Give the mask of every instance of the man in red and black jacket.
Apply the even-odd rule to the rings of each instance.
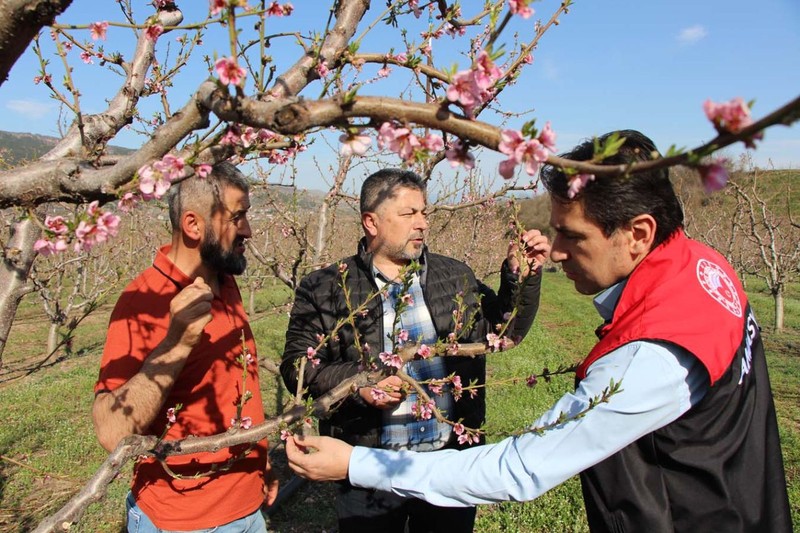
[[[600,340],[578,368],[575,392],[566,394],[531,426],[554,426],[543,434],[529,433],[477,449],[419,454],[366,449],[323,438],[288,441],[287,452],[293,469],[311,479],[335,479],[346,476],[353,485],[419,497],[439,505],[466,505],[535,498],[579,472],[591,531],[665,531],[789,532],[792,528],[779,436],[760,331],[741,284],[727,261],[712,249],[689,238],[683,233],[683,211],[664,168],[623,176],[577,176],[546,166],[541,177],[551,196],[551,225],[556,233],[550,254],[581,294],[594,295],[594,304],[604,323],[597,331]],[[624,141],[617,154],[602,162],[622,166],[650,160],[657,153],[652,141],[637,131],[616,132]],[[583,161],[594,159],[594,142],[587,141],[563,157]],[[596,403],[606,390],[621,382],[620,389],[605,402]],[[310,446],[320,453],[304,454]],[[606,143],[610,134],[596,141]]]

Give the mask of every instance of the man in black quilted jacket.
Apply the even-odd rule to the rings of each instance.
[[[361,188],[360,209],[365,237],[360,241],[357,254],[305,277],[297,289],[280,370],[289,390],[297,391],[299,361],[306,359],[302,386],[311,397],[319,397],[372,363],[392,365],[391,355],[404,342],[418,343],[421,356],[439,340],[447,343],[500,342],[496,337],[497,327],[507,319],[516,305],[518,311],[505,334],[518,342],[528,333],[538,308],[541,282],[540,269],[550,250],[549,240],[537,230],[526,230],[521,237],[522,253],[513,243],[501,268],[501,284],[497,293],[479,281],[465,263],[427,251],[424,242],[427,225],[425,184],[416,173],[398,169],[383,169],[368,177]],[[356,445],[402,450],[427,451],[465,446],[475,440],[460,427],[436,421],[432,406],[422,401],[397,375],[391,375],[372,387],[363,387],[349,397],[334,413],[320,424],[320,432]],[[340,484],[336,504],[340,532],[400,532],[445,531],[449,533],[473,531],[475,508],[444,508],[415,499],[404,499],[391,493],[357,488],[344,481]],[[449,421],[471,428],[480,428],[485,418],[485,357],[423,357],[405,364],[401,370],[422,383],[437,379],[426,391]],[[361,305],[352,322],[330,335],[339,320],[348,317]],[[331,335],[321,347],[319,340]]]

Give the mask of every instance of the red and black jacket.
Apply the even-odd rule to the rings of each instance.
[[[709,389],[702,400],[674,422],[647,435],[580,474],[589,524],[592,531],[792,531],[777,424],[760,332],[736,273],[722,256],[678,231],[648,255],[629,277],[610,322],[598,330],[600,340],[577,370],[579,380],[591,371],[591,364],[611,351],[630,342],[648,340],[672,343],[690,352],[702,362],[709,374]]]

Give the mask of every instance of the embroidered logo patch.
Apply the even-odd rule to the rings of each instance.
[[[730,312],[737,317],[742,317],[742,307],[738,294],[732,281],[722,268],[715,264],[704,259],[700,259],[697,264],[697,276],[700,284],[707,293]]]

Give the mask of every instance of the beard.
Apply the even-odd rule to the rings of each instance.
[[[413,236],[404,244],[393,247],[386,245],[384,249],[384,255],[394,260],[414,261],[419,259],[421,256],[424,248],[421,244],[419,247],[410,243],[410,239],[423,238],[420,236]]]
[[[243,238],[237,238],[233,243],[230,250],[224,250],[217,238],[211,230],[207,229],[204,241],[200,249],[200,255],[204,264],[219,273],[234,275],[240,275],[246,270],[247,260],[245,256],[236,252],[236,248],[243,242]]]

